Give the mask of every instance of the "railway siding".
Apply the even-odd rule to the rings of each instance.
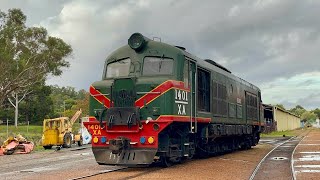
[[[303,137],[301,136],[297,136],[299,137],[293,137],[281,143],[280,143],[265,156],[257,166],[257,167],[249,179],[251,180],[256,179],[254,180],[267,179],[286,179],[290,180],[294,178],[292,171],[293,169],[291,168],[292,162],[291,163],[292,155],[293,151],[294,153],[295,148],[299,143]]]

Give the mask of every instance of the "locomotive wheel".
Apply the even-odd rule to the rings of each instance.
[[[63,141],[63,147],[66,148],[70,148],[72,143],[72,138],[70,133],[66,133],[64,136]]]
[[[209,156],[208,150],[204,147],[199,146],[197,150],[198,150],[196,154],[196,157],[201,159],[206,158],[210,157]]]
[[[164,167],[169,167],[173,165],[173,164],[168,157],[165,157],[161,156],[160,158],[161,166]]]
[[[247,150],[251,148],[250,142],[249,141],[245,141],[241,146],[241,150]]]

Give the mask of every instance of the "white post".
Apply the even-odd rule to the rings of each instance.
[[[7,139],[8,137],[8,117],[7,119]]]

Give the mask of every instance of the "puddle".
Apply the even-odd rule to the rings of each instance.
[[[289,158],[283,157],[273,157],[270,159],[275,160],[287,160]]]
[[[320,151],[317,151],[313,152],[300,152],[298,153],[305,154],[320,154]]]
[[[299,144],[301,147],[301,145],[310,146],[320,146],[320,144]]]
[[[297,173],[320,173],[320,170],[301,170],[299,171],[294,171]]]
[[[83,148],[79,148],[70,150],[71,151],[78,151],[83,150],[88,148],[86,147],[81,147]]]
[[[283,147],[287,148],[291,148],[295,146],[292,145],[282,145],[284,146],[280,146],[280,148]]]
[[[294,167],[303,168],[320,168],[320,165],[298,165]]]
[[[309,155],[305,156],[302,157],[301,159],[300,157],[298,161],[320,161],[320,155]]]
[[[54,170],[55,168],[41,167],[37,168],[34,168],[30,169],[20,170],[21,173],[31,173],[35,172],[35,173],[39,172],[46,171]]]
[[[91,154],[88,152],[84,153],[73,154],[75,155],[73,156],[87,156]]]

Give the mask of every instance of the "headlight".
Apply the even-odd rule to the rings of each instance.
[[[135,34],[132,34],[128,40],[128,45],[133,49],[136,51],[137,51],[141,50],[146,43],[146,39],[145,38],[142,34],[138,33],[133,33]]]

